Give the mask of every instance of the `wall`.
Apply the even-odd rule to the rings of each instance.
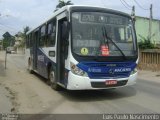
[[[140,50],[139,59],[139,61],[138,68],[142,70],[149,70],[156,71],[160,71],[160,50],[158,49],[148,49],[146,50]]]
[[[143,37],[147,37],[149,32],[149,20],[148,18],[140,17],[136,16],[136,21],[135,25],[137,36],[139,42],[140,40],[140,36],[138,35],[142,35]],[[153,19],[152,24],[152,35],[154,34],[154,36],[152,36],[152,41],[153,43],[160,44],[160,20]]]

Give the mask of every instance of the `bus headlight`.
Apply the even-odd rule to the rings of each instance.
[[[88,76],[86,72],[82,70],[73,63],[71,61],[70,65],[72,73],[74,73],[76,75],[82,76],[86,76],[87,77]]]
[[[135,74],[138,70],[137,71],[137,66],[131,73],[131,75]]]

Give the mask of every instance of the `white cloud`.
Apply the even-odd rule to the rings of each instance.
[[[14,12],[9,9],[5,9],[5,10],[1,12],[1,16],[2,15],[1,17],[17,17],[16,18],[20,17],[20,13],[18,12]]]
[[[6,31],[12,32],[14,34],[19,31],[23,29],[24,26],[28,25],[31,27],[32,27],[42,22],[52,14],[58,2],[58,0],[1,0],[0,3],[0,12],[2,15],[0,18],[0,25],[1,29],[0,30],[0,35],[1,35]],[[120,1],[121,0],[70,0],[76,5],[88,5],[105,7],[122,11],[126,12],[130,14],[131,12],[131,10],[129,10],[124,6],[122,4]],[[156,18],[160,19],[160,14],[158,13],[159,7],[160,9],[159,0],[141,0],[139,1],[137,0],[138,3],[145,8],[149,8],[149,7],[152,2],[153,6],[153,14],[154,18]],[[137,6],[137,4],[133,1],[135,0],[124,0],[131,6],[135,5],[136,7],[136,15],[142,16],[149,17],[149,11],[144,10]],[[9,15],[8,17],[4,17],[7,15]],[[1,27],[2,26],[3,24],[3,27]],[[7,26],[9,27],[4,27]]]

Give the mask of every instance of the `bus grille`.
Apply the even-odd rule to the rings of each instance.
[[[100,79],[107,78],[105,79],[110,78],[124,78],[129,77],[130,73],[128,72],[124,72],[122,73],[117,73],[113,74],[105,73],[90,73],[89,76],[90,78],[95,79],[102,78]]]

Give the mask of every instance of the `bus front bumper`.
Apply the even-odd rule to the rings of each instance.
[[[97,89],[110,89],[123,87],[133,85],[135,84],[137,79],[138,73],[137,71],[135,74],[129,76],[131,77],[128,78],[119,78],[114,80],[117,80],[117,85],[113,86],[107,86],[105,83],[107,82],[105,81],[112,80],[114,79],[91,79],[88,77],[79,76],[74,74],[70,71],[68,76],[68,80],[67,89],[70,90],[90,90],[94,89],[92,90]]]

